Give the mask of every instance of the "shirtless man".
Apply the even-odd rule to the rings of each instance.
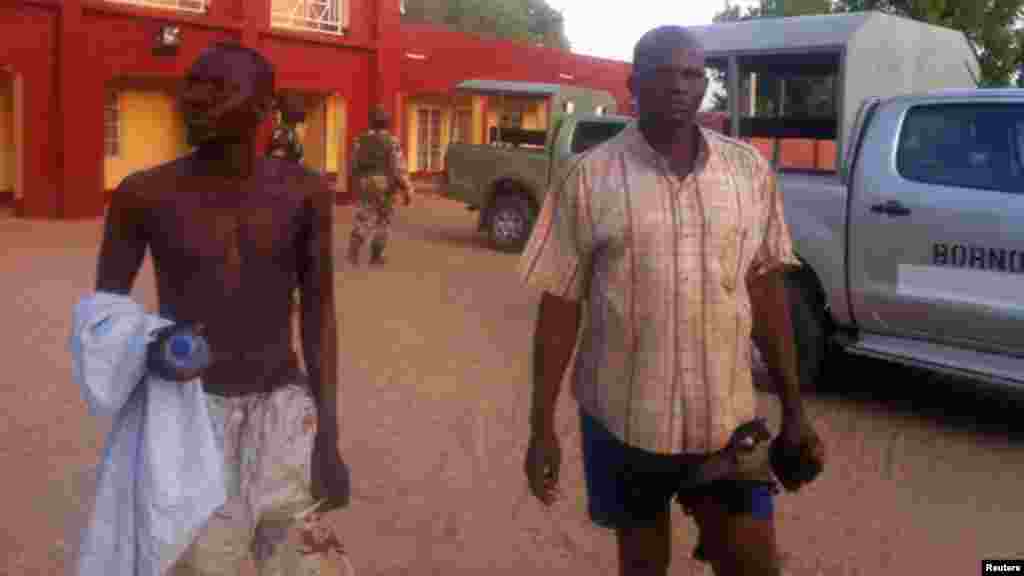
[[[160,315],[179,323],[202,323],[214,360],[202,377],[214,427],[224,450],[229,502],[213,516],[175,568],[173,574],[234,575],[250,551],[262,575],[319,575],[321,563],[341,546],[319,526],[319,513],[347,505],[349,477],[338,444],[337,343],[333,281],[333,196],[320,179],[292,161],[257,158],[255,139],[259,127],[271,110],[274,91],[274,69],[260,53],[234,44],[216,44],[200,55],[187,74],[181,100],[189,141],[197,150],[182,159],[126,177],[113,195],[107,215],[97,274],[96,290],[128,295],[148,249],[155,263]],[[295,290],[300,296],[301,337],[306,373],[301,370],[292,342],[291,316]],[[314,515],[299,515],[321,501]]]

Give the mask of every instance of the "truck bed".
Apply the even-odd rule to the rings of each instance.
[[[787,216],[787,221],[792,228],[803,227],[804,222],[815,222],[819,225],[832,229],[838,234],[842,234],[845,218],[847,188],[841,181],[840,176],[836,173],[793,171],[779,172],[778,184],[782,192]],[[798,235],[797,230],[792,230],[794,236]]]

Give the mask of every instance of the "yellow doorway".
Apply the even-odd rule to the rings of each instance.
[[[297,137],[303,149],[303,165],[309,169],[317,172],[332,180],[336,179],[339,192],[346,189],[347,173],[347,103],[344,97],[339,94],[319,94],[299,93],[285,90],[282,94],[289,105],[302,107],[302,121],[295,125]]]
[[[188,152],[184,124],[174,93],[173,87],[152,82],[138,81],[124,81],[109,85],[105,97],[104,121],[105,186],[108,191],[116,188],[124,178],[132,173],[175,160]]]
[[[5,211],[9,210],[22,195],[22,182],[23,148],[22,144],[23,130],[22,122],[23,90],[20,76],[8,69],[0,66],[0,205]]]

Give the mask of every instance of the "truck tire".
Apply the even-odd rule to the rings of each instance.
[[[786,277],[796,351],[799,377],[802,391],[812,392],[819,389],[819,382],[823,372],[829,349],[827,315],[822,297],[814,274],[808,268],[789,273]]]
[[[526,197],[515,195],[501,195],[496,197],[488,218],[487,228],[490,241],[495,249],[504,252],[513,253],[521,251],[527,242],[532,225],[532,210],[529,202]]]

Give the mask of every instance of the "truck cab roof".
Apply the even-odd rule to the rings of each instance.
[[[945,89],[893,96],[882,101],[893,102],[899,102],[929,100],[959,100],[968,99],[975,101],[982,99],[997,99],[1004,100],[1010,98],[1024,98],[1024,89],[1014,88],[958,88],[956,89]]]

